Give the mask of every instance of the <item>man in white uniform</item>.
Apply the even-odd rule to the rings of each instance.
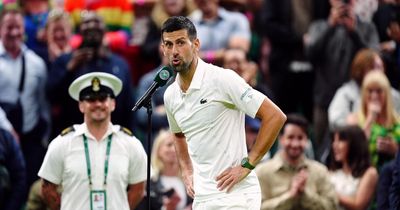
[[[115,97],[121,92],[122,82],[116,77],[108,73],[94,72],[78,77],[69,87],[69,95],[79,102],[79,108],[84,117],[84,123],[66,129],[51,142],[38,176],[43,179],[42,191],[43,195],[51,209],[68,210],[72,209],[103,210],[123,210],[134,209],[143,196],[146,177],[146,153],[140,141],[133,136],[131,132],[117,125],[111,124],[111,113],[115,108]],[[60,185],[63,190],[61,195],[56,191]]]
[[[164,98],[167,115],[171,131],[174,133],[175,145],[182,172],[182,176],[190,196],[194,197],[193,208],[207,210],[220,209],[260,209],[261,198],[259,184],[256,175],[252,170],[272,145],[286,118],[279,108],[264,95],[250,87],[242,78],[233,71],[220,68],[211,64],[207,64],[198,57],[200,42],[197,37],[195,27],[191,21],[185,17],[170,17],[162,26],[162,43],[164,54],[169,60],[169,64],[178,74],[174,83],[169,86],[165,93]],[[245,114],[261,119],[261,127],[254,146],[247,155],[245,136]]]

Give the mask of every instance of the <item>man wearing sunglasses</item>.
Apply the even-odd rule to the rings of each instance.
[[[88,209],[92,210],[117,209],[127,210],[134,209],[142,198],[144,190],[146,175],[146,153],[140,141],[134,137],[130,131],[119,126],[111,124],[111,114],[116,107],[115,97],[121,92],[122,84],[121,80],[111,74],[99,72],[93,72],[77,78],[69,87],[69,93],[71,97],[79,102],[79,110],[83,113],[84,123],[66,129],[51,142],[38,176],[43,179],[42,190],[43,195],[51,209]],[[58,186],[62,186],[63,190],[60,195],[57,191]]]

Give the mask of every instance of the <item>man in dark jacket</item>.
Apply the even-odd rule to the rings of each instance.
[[[9,131],[0,128],[0,209],[5,210],[16,210],[21,209],[26,199],[27,192],[26,179],[25,166],[25,162],[20,148],[16,141]]]

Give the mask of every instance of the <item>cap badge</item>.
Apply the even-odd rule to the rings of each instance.
[[[95,77],[94,77],[91,82],[92,84],[92,90],[96,92],[100,90],[100,82],[99,78]]]

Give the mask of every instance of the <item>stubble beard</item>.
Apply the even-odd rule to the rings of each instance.
[[[179,73],[183,73],[189,71],[191,65],[193,61],[193,58],[190,62],[186,62],[182,61],[182,63],[180,65],[176,66],[175,66],[171,64],[170,63],[170,67],[176,72]]]

